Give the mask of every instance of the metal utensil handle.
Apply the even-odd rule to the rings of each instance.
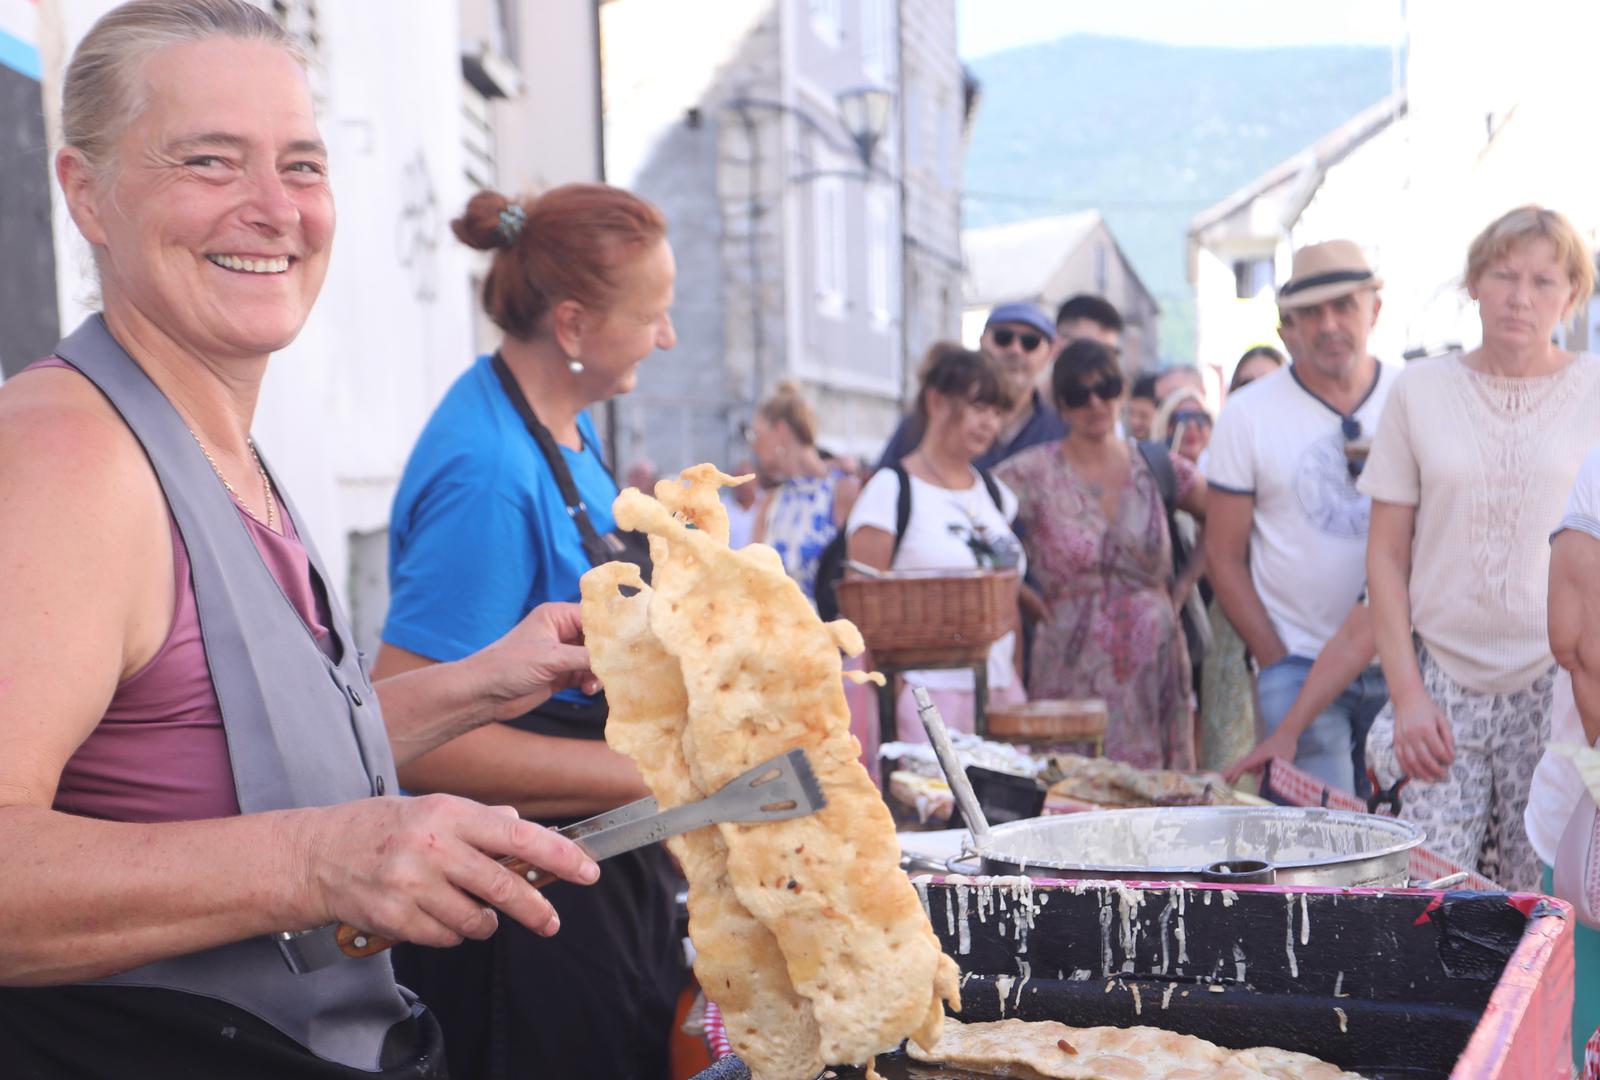
[[[982,873],[982,868],[981,856],[969,850],[964,847],[961,853],[950,856],[944,860],[943,867],[947,873],[968,876]],[[976,867],[966,866],[961,866],[962,860],[971,858],[980,860]]]
[[[1214,862],[1204,867],[1201,872],[1201,880],[1212,883],[1251,884],[1276,884],[1276,867],[1269,862],[1252,859],[1233,859]]]
[[[912,689],[919,717],[928,733],[937,758],[981,854],[991,847],[991,835],[989,825],[949,737],[948,731],[940,713],[925,688],[917,686]]]

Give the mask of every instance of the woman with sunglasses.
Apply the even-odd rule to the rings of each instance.
[[[1172,591],[1174,578],[1166,509],[1155,467],[1164,457],[1174,471],[1177,505],[1203,519],[1207,484],[1189,460],[1118,436],[1116,427],[1125,386],[1113,353],[1097,341],[1077,340],[1064,347],[1053,367],[1051,385],[1056,403],[1070,431],[1066,438],[1027,449],[999,467],[999,476],[1019,496],[1018,526],[1049,616],[1039,626],[1032,646],[1029,693],[1035,699],[1101,698],[1107,702],[1110,720],[1105,746],[1107,756],[1139,767],[1193,769],[1195,757],[1189,690],[1189,660]]]
[[[1171,451],[1195,463],[1199,462],[1209,442],[1212,425],[1212,417],[1198,391],[1187,386],[1171,393],[1158,409],[1153,429],[1155,438],[1167,444]]]
[[[1492,222],[1468,248],[1465,282],[1482,324],[1482,344],[1475,349],[1411,363],[1391,391],[1358,487],[1373,499],[1367,558],[1372,621],[1391,698],[1369,732],[1368,762],[1382,787],[1409,776],[1400,815],[1425,828],[1432,850],[1515,891],[1535,891],[1554,852],[1533,846],[1523,820],[1535,767],[1550,736],[1557,671],[1548,636],[1549,538],[1559,523],[1588,448],[1600,439],[1600,360],[1561,349],[1553,340],[1556,330],[1591,294],[1595,269],[1587,242],[1563,216],[1538,206],[1524,206]]]

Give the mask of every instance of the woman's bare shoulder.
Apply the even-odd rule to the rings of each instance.
[[[138,440],[104,396],[82,376],[68,368],[46,368],[27,371],[0,385],[0,495],[13,522],[29,516],[44,530],[94,529],[109,553],[117,539],[132,540],[151,530],[160,498],[159,484]]]
[[[0,386],[0,472],[32,474],[58,474],[87,482],[92,489],[107,489],[149,469],[139,443],[106,398],[84,377],[68,368],[38,368],[24,372]]]

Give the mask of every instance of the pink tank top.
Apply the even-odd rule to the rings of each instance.
[[[188,555],[175,521],[169,516],[174,557],[175,610],[168,636],[152,658],[119,685],[103,718],[67,762],[59,782],[54,808],[64,812],[116,821],[153,822],[212,818],[239,814],[222,718],[202,640]],[[284,515],[285,534],[280,537],[240,509],[240,518],[274,578],[325,653],[334,649],[326,598],[314,587],[309,559],[291,521]],[[29,367],[71,367],[52,357]]]

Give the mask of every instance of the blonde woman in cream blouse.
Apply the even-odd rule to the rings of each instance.
[[[1552,345],[1553,332],[1591,293],[1594,273],[1584,240],[1561,214],[1534,205],[1511,211],[1487,227],[1470,246],[1465,281],[1479,308],[1484,343],[1474,350],[1410,364],[1392,390],[1359,486],[1373,501],[1368,553],[1370,601],[1378,648],[1392,699],[1369,734],[1368,761],[1384,788],[1409,775],[1401,815],[1421,825],[1437,852],[1514,890],[1538,888],[1541,868],[1522,825],[1532,774],[1548,738],[1556,667],[1547,639],[1549,543],[1586,452],[1600,437],[1600,360]]]

